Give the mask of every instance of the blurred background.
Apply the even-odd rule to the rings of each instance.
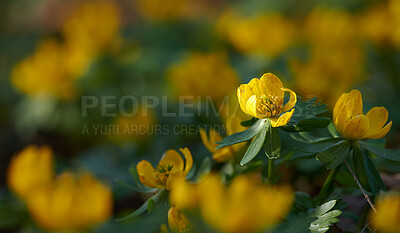
[[[275,73],[284,84],[304,99],[316,97],[331,110],[340,95],[354,88],[359,89],[363,95],[365,114],[372,106],[385,106],[389,112],[389,119],[395,123],[387,136],[387,148],[398,148],[400,143],[400,31],[400,1],[350,0],[259,1],[197,0],[29,0],[1,0],[0,8],[0,232],[46,232],[60,230],[46,223],[46,207],[38,207],[40,213],[29,210],[23,197],[10,186],[13,173],[9,167],[13,157],[23,151],[28,154],[51,154],[54,175],[63,174],[60,187],[70,179],[77,179],[78,186],[88,182],[101,189],[98,193],[105,193],[101,200],[108,203],[102,215],[95,221],[87,221],[79,225],[88,232],[112,232],[132,229],[125,223],[116,223],[113,219],[139,207],[146,197],[121,185],[117,180],[132,183],[129,167],[143,159],[156,163],[165,150],[187,147],[191,150],[196,164],[211,155],[202,143],[199,132],[187,130],[184,126],[222,126],[226,119],[217,114],[210,114],[203,107],[208,99],[218,107],[228,96],[231,104],[236,104],[236,89],[240,83],[244,83],[267,72]],[[297,190],[316,194],[323,183],[321,175],[326,173],[323,163],[307,160],[285,166],[278,173]],[[139,100],[140,112],[133,117],[123,116],[117,107],[109,109],[111,116],[105,116],[102,108],[105,95],[111,98],[106,102],[119,106],[122,96],[134,96]],[[399,166],[395,164],[378,160],[378,166],[387,185],[400,190]],[[191,116],[166,116],[166,112],[179,113],[181,96],[192,96],[197,104],[190,110]],[[153,130],[155,125],[170,130],[137,132],[129,134],[115,133],[109,126],[143,126]],[[83,113],[84,96],[96,98],[100,102]],[[295,142],[283,134],[283,153],[290,153]],[[156,106],[142,106],[143,96],[153,96],[161,102]],[[29,172],[29,162],[25,161],[25,176],[32,176],[46,169],[38,167]],[[127,100],[122,107],[128,111],[136,106]],[[349,178],[342,177],[344,187]],[[26,151],[28,145],[36,145]]]

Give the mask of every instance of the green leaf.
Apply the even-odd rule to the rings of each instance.
[[[330,226],[335,223],[340,222],[338,221],[340,220],[336,218],[342,213],[340,210],[334,210],[330,211],[335,205],[336,204],[336,200],[332,200],[318,207],[313,211],[310,213],[310,217],[313,218],[318,218],[312,222],[311,223],[309,229],[310,229],[312,233],[323,232],[321,233],[328,231]]]
[[[317,103],[317,98],[313,98],[305,102],[299,97],[295,107],[295,112],[287,125],[280,127],[282,130],[290,132],[295,132],[308,131],[319,128],[324,128],[328,126],[331,122],[329,118],[323,117],[318,116],[328,111],[325,104],[321,104],[320,100]]]
[[[339,133],[332,122],[331,123],[327,128],[330,134],[334,137],[341,137],[340,133]]]
[[[148,208],[149,206],[152,207],[159,209],[165,209],[168,204],[168,194],[166,190],[162,189],[150,198],[144,203],[136,210],[130,214],[124,217],[115,220],[116,222],[120,222],[128,220],[138,216],[145,212]],[[153,204],[149,204],[149,202],[154,202],[154,206]]]
[[[267,128],[263,127],[258,133],[248,148],[240,163],[240,165],[244,165],[254,159],[255,157],[259,152],[264,142],[265,141]]]
[[[352,154],[353,159],[354,171],[356,176],[364,189],[368,191],[371,191],[368,180],[366,172],[365,164],[364,159],[364,153],[363,149],[359,146],[353,146],[353,156]]]
[[[315,137],[305,132],[300,132],[297,134],[290,134],[290,136],[295,140],[304,143],[315,143],[315,144],[319,143],[336,142],[344,139],[340,137]]]
[[[241,124],[243,126],[248,127],[254,124],[257,120],[257,118],[251,118],[251,119],[246,121],[242,121]]]
[[[230,135],[224,138],[221,142],[217,142],[217,144],[221,144],[215,149],[218,149],[235,144],[243,142],[249,140],[255,136],[260,132],[260,130],[264,129],[266,124],[267,120],[263,119],[261,119],[256,122],[249,128],[247,130]]]
[[[291,132],[296,132],[309,131],[320,128],[324,128],[328,126],[331,122],[329,118],[323,117],[312,117],[308,118],[302,119],[294,123],[289,122],[289,123],[284,126],[279,127],[284,131]]]
[[[155,203],[153,199],[149,199],[147,204],[147,208],[149,213],[153,212],[155,209]]]
[[[327,164],[326,165],[327,169],[332,169],[338,166],[344,162],[347,158],[350,152],[351,148],[351,146],[349,142],[345,140],[342,140],[325,149],[317,155],[317,159]]]
[[[368,184],[369,184],[371,188],[371,193],[372,191],[373,195],[377,195],[380,190],[382,190],[386,191],[386,187],[378,171],[367,153],[365,153],[364,157],[363,155],[364,160],[364,164],[366,171],[367,178],[368,180]]]
[[[400,162],[400,149],[387,149],[379,148],[374,146],[369,143],[364,142],[360,141],[362,142],[359,142],[361,146],[368,150],[371,153],[378,156],[391,161]]]
[[[264,148],[266,156],[270,159],[276,159],[280,157],[281,143],[279,132],[279,130],[269,125],[268,129],[266,133],[266,137],[264,143]]]

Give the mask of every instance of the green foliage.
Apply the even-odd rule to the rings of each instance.
[[[341,164],[346,160],[349,155],[351,150],[351,143],[345,140],[342,140],[330,146],[317,154],[317,159],[327,164],[326,165],[327,169],[331,169],[335,168]]]
[[[331,122],[329,118],[325,117],[318,116],[328,111],[325,104],[321,104],[320,100],[317,103],[317,98],[315,97],[305,102],[299,98],[295,106],[295,112],[287,125],[279,127],[283,130],[290,132],[296,132],[309,131],[320,128],[324,128],[328,126]]]

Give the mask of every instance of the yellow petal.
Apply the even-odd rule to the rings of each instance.
[[[184,167],[184,162],[182,158],[178,152],[174,150],[167,150],[163,155],[159,163],[160,166],[167,166],[172,164],[174,168],[178,170],[183,171]]]
[[[363,114],[363,104],[362,97],[360,91],[353,89],[353,90],[349,92],[347,97],[348,99],[348,101],[352,101],[353,103],[351,108],[347,109],[350,116],[354,116],[358,115]]]
[[[332,116],[333,122],[336,128],[340,134],[344,134],[343,133],[345,123],[344,114],[344,109],[347,103],[347,93],[343,93],[339,98],[334,107]]]
[[[356,140],[363,139],[368,132],[369,128],[369,121],[367,117],[363,115],[358,115],[354,117],[349,121],[346,124],[343,132],[343,136],[348,139],[354,139]]]
[[[184,172],[186,176],[187,175],[191,169],[193,164],[193,160],[192,155],[189,149],[185,147],[185,148],[182,149],[182,147],[180,150],[184,156],[184,157],[186,161]]]
[[[392,121],[390,122],[384,127],[374,133],[370,134],[369,133],[365,136],[366,138],[377,139],[384,137],[390,130],[392,125]]]
[[[172,232],[177,233],[186,232],[189,228],[190,230],[190,226],[188,221],[181,211],[179,210],[175,207],[171,207],[168,212],[168,225]]]
[[[215,153],[216,151],[216,149],[215,149],[217,145],[216,144],[211,142],[207,136],[207,135],[204,129],[200,129],[200,133],[201,139],[204,145],[211,153]],[[212,131],[211,129],[210,133],[210,135]]]
[[[147,161],[145,160],[143,160],[137,164],[137,170],[139,177],[140,181],[146,186],[153,188],[163,188],[163,186],[156,178],[155,174],[155,170],[151,164]]]
[[[166,185],[166,189],[168,190],[172,190],[171,189],[176,182],[181,182],[185,180],[185,178],[186,174],[182,171],[178,171],[176,172],[170,173],[167,179]]]
[[[261,119],[265,118],[267,117],[263,114],[259,113],[258,109],[260,102],[260,101],[255,94],[248,99],[246,106],[247,111],[246,113],[254,117]]]
[[[246,96],[245,85],[247,84],[243,84],[239,86],[237,90],[237,94],[238,100],[240,107],[244,113],[245,112],[247,115],[246,105],[248,98],[247,100]]]
[[[297,96],[295,92],[290,89],[286,88],[282,88],[283,91],[286,91],[290,93],[290,98],[288,102],[284,105],[281,111],[282,113],[288,111],[294,107],[297,101]]]
[[[293,114],[295,109],[294,108],[289,112],[287,112],[283,114],[279,117],[270,118],[272,127],[278,127],[286,125],[290,120]]]
[[[237,116],[235,115],[231,115],[226,121],[227,133],[228,135],[232,135],[232,134],[246,130],[246,127],[242,126],[241,123],[242,120]]]
[[[233,154],[233,152],[230,148],[226,147],[221,149],[217,151],[219,152],[213,154],[212,158],[216,161],[219,162],[223,162],[227,161],[232,158]]]
[[[246,85],[251,88],[251,90],[252,94],[257,96],[259,97],[265,95],[266,95],[266,90],[263,86],[259,78],[254,78]]]
[[[369,130],[368,135],[370,135],[374,134],[378,131],[381,130],[384,125],[387,121],[388,119],[388,111],[383,107],[373,107],[366,115],[369,120]]]
[[[265,89],[265,93],[270,94],[277,97],[279,105],[283,105],[284,91],[282,90],[283,86],[281,81],[278,77],[271,73],[265,73],[260,79],[263,89]]]

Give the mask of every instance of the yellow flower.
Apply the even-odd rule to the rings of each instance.
[[[270,228],[283,219],[288,212],[293,202],[293,193],[289,187],[271,187],[256,183],[249,177],[244,175],[236,177],[228,187],[224,186],[217,175],[210,175],[198,184],[189,184],[185,182],[177,182],[174,186],[171,192],[170,199],[171,203],[176,205],[179,209],[186,209],[190,211],[194,211],[198,210],[205,222],[224,233],[245,233],[258,232]]]
[[[151,135],[155,134],[156,129],[155,124],[156,120],[154,112],[150,109],[139,106],[137,113],[133,116],[123,116],[121,115],[116,117],[115,122],[115,130],[109,133],[110,138],[117,143],[138,142],[145,142]]]
[[[170,67],[167,72],[167,78],[170,82],[173,90],[177,96],[208,97],[211,97],[213,101],[220,101],[236,88],[239,82],[237,74],[228,64],[226,55],[221,53],[204,54],[196,53],[192,53],[184,60]],[[215,85],[218,83],[222,85]]]
[[[208,138],[204,129],[201,129],[200,132],[201,138],[203,143],[206,147],[213,155],[213,159],[219,162],[224,162],[233,158],[233,156],[247,143],[241,143],[226,147],[217,150],[216,148],[218,144],[216,144],[224,139],[215,129],[210,129]],[[227,119],[226,124],[227,135],[231,135],[238,132],[244,131],[247,128],[240,124],[242,120],[237,116],[232,116]]]
[[[344,11],[316,9],[307,16],[302,31],[303,36],[310,48],[310,55],[308,60],[304,61],[297,59],[293,59],[290,64],[292,70],[294,75],[294,87],[302,95],[307,96],[316,96],[322,101],[326,103],[332,109],[337,99],[341,94],[349,89],[363,77],[363,54],[362,45],[357,28],[355,17]]]
[[[78,66],[74,66],[71,70],[71,63],[77,64],[76,56],[81,56],[74,52],[79,50],[72,50],[55,39],[51,38],[50,39],[46,39],[39,44],[34,53],[15,65],[11,74],[11,80],[14,87],[20,91],[30,96],[47,95],[64,99],[70,99],[74,97],[76,92],[74,86],[77,77],[73,75],[82,74],[82,70],[77,70]],[[84,64],[79,68],[84,69]]]
[[[193,165],[193,161],[191,153],[188,148],[180,149],[185,159],[186,163],[183,160],[181,156],[177,151],[173,150],[169,150],[165,152],[155,170],[149,161],[143,160],[137,164],[137,170],[139,177],[140,181],[145,185],[152,188],[162,188],[171,189],[171,185],[177,180],[184,179],[189,172]]]
[[[217,29],[222,36],[231,42],[236,49],[244,53],[252,53],[265,54],[271,56],[275,56],[283,52],[291,45],[296,34],[295,27],[291,21],[276,13],[265,15],[259,15],[248,17],[244,17],[232,10],[229,10],[223,13],[218,22]]]
[[[168,212],[168,225],[170,230],[174,233],[183,233],[190,232],[190,231],[192,228],[191,224],[189,222],[184,214],[179,209],[175,207],[171,207]]]
[[[256,78],[252,79],[249,83],[240,85],[237,91],[238,98],[241,109],[247,114],[260,119],[270,118],[272,127],[277,127],[285,125],[288,123],[294,112],[294,107],[297,101],[297,94],[288,88],[284,88],[279,78],[271,73],[266,73],[260,79]],[[290,100],[284,106],[283,104],[285,91],[290,92]]]
[[[357,90],[353,90],[348,93],[344,93],[338,100],[333,111],[333,123],[340,134],[347,139],[352,140],[358,140],[366,138],[376,139],[384,137],[389,131],[392,125],[392,121],[384,126],[388,119],[388,111],[383,107],[373,107],[365,116],[363,113],[363,105],[361,93]]]
[[[370,217],[373,226],[378,232],[391,233],[400,233],[400,221],[399,223],[400,215],[400,195],[397,193],[390,193],[384,197],[377,200],[376,207],[377,213],[371,212]]]
[[[79,176],[71,173],[65,172],[59,176],[53,184],[37,189],[28,196],[27,204],[28,209],[36,223],[43,228],[52,231],[76,231],[88,228],[94,225],[102,222],[108,219],[112,212],[113,201],[111,191],[108,187],[104,185],[89,174],[83,174]]]
[[[53,161],[53,155],[52,151],[49,147],[45,146],[39,148],[32,145],[27,147],[17,155],[12,158],[9,166],[8,171],[7,177],[8,185],[20,198],[25,199],[33,190],[42,186],[50,184],[54,180]]]
[[[78,6],[78,7],[64,25],[63,34],[67,44],[71,44],[74,47],[78,47],[87,53],[95,55],[109,47],[115,42],[118,37],[120,22],[120,16],[116,5],[112,1],[108,1],[100,0],[102,1],[90,2],[86,2]]]

